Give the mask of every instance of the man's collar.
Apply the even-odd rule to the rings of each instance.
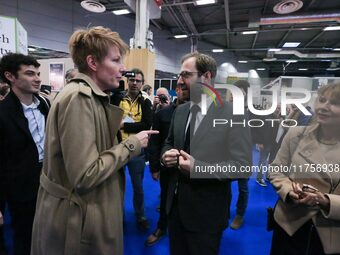
[[[27,105],[21,102],[22,105],[24,110],[30,109],[34,109],[38,108],[38,107],[40,104],[40,102],[37,97],[33,95],[33,102],[29,105]]]
[[[128,98],[132,101],[135,101],[138,97],[142,96],[142,94],[140,90],[139,92],[135,98],[133,99],[131,98],[127,90],[126,93],[124,97],[127,98]]]

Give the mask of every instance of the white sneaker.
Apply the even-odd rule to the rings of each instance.
[[[257,179],[256,181],[260,186],[264,187],[268,186],[267,185],[264,180],[265,179]]]

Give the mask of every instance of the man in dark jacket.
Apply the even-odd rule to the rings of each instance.
[[[190,101],[177,107],[171,122],[168,136],[162,150],[162,162],[170,173],[167,200],[167,206],[170,247],[170,253],[174,255],[214,255],[218,254],[223,231],[228,226],[231,187],[229,178],[238,178],[240,167],[251,165],[250,132],[249,128],[240,126],[213,126],[214,119],[231,119],[235,122],[241,122],[245,116],[233,116],[232,106],[228,103],[224,103],[221,107],[217,107],[211,102],[206,104],[207,108],[207,114],[203,116],[203,104],[200,100],[202,85],[212,86],[215,77],[217,68],[215,60],[207,55],[196,52],[185,55],[182,59],[181,72],[177,83],[190,90]],[[227,171],[220,174],[211,174],[206,169],[217,169],[217,166],[224,169],[235,169],[237,173],[233,174]]]
[[[45,123],[50,104],[43,98],[38,95],[41,82],[39,68],[40,64],[32,57],[19,54],[11,53],[2,57],[0,64],[0,74],[2,79],[10,85],[11,91],[4,100],[0,102],[0,200],[6,201],[12,221],[11,222],[14,233],[14,251],[15,255],[26,255],[30,254],[31,235],[40,175],[44,155]]]

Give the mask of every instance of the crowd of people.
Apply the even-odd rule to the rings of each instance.
[[[325,85],[319,90],[313,111],[314,117],[308,118],[292,108],[288,118],[299,120],[299,126],[293,128],[273,127],[226,126],[213,128],[213,119],[228,119],[238,122],[254,118],[245,103],[245,115],[234,115],[232,102],[225,102],[217,108],[213,98],[209,98],[204,105],[201,101],[202,87],[213,86],[217,71],[217,63],[211,56],[197,52],[189,53],[182,57],[176,90],[177,100],[173,103],[167,89],[160,88],[151,96],[152,86],[145,84],[144,72],[136,67],[131,72],[135,75],[127,77],[127,91],[117,90],[126,70],[122,60],[130,49],[117,33],[101,26],[74,31],[69,41],[70,53],[76,68],[68,71],[65,78],[67,85],[52,99],[48,92],[40,92],[40,64],[33,57],[15,53],[10,53],[2,57],[0,63],[0,227],[0,252],[6,254],[2,236],[3,214],[6,207],[11,217],[14,255],[105,254],[123,254],[123,228],[125,173],[129,173],[133,189],[133,204],[138,230],[145,231],[151,227],[145,214],[143,181],[146,161],[148,160],[152,178],[160,183],[160,212],[157,226],[145,242],[146,246],[154,245],[168,232],[170,255],[218,255],[223,232],[229,225],[232,181],[237,181],[239,189],[236,214],[230,225],[235,230],[242,226],[248,203],[248,184],[251,173],[229,172],[213,175],[197,174],[196,170],[216,165],[240,170],[242,166],[251,166],[253,145],[260,151],[259,169],[268,164],[272,166],[289,166],[301,170],[293,172],[271,171],[267,177],[279,195],[273,214],[274,228],[270,255],[313,254],[340,254],[340,175],[339,170],[340,134],[338,130],[340,123],[340,83]],[[246,94],[250,84],[246,81],[239,81],[234,84]],[[266,186],[266,178],[260,170],[255,179],[259,185]],[[279,107],[269,118],[283,118]]]

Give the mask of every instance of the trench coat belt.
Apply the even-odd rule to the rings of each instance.
[[[43,189],[50,195],[60,199],[69,200],[68,214],[69,216],[67,220],[65,243],[64,251],[63,255],[79,255],[80,253],[79,249],[80,249],[82,229],[83,223],[83,212],[81,199],[73,192],[58,184],[50,180],[46,175],[47,174],[42,173],[40,177],[40,184]]]

